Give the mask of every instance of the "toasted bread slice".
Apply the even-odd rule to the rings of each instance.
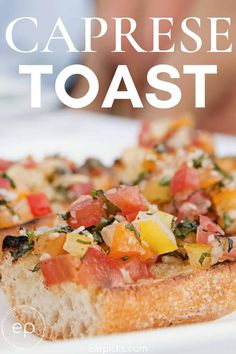
[[[16,262],[12,262],[12,258],[7,254],[1,268],[4,288],[11,306],[17,308],[17,316],[22,323],[30,322],[35,324],[36,334],[46,339],[51,340],[62,338],[73,338],[155,328],[196,322],[214,320],[236,310],[236,262],[230,262],[217,265],[206,270],[192,271],[178,269],[175,275],[170,275],[168,264],[161,266],[166,268],[166,274],[162,267],[162,279],[141,280],[131,285],[124,285],[123,287],[98,289],[94,288],[85,288],[78,284],[69,282],[47,288],[44,282],[41,271],[34,272],[28,271],[34,268],[37,258],[33,255],[25,255]],[[45,325],[32,315],[28,314],[21,305],[32,306],[40,312],[44,319]]]

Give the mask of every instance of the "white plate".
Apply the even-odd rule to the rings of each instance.
[[[108,164],[121,153],[124,148],[136,143],[140,122],[95,114],[81,113],[75,113],[68,111],[61,111],[53,114],[23,119],[0,120],[1,140],[1,157],[17,159],[30,153],[39,158],[46,154],[61,153],[78,161],[82,161],[85,157],[92,156],[98,157]],[[168,354],[172,353],[191,354],[199,353],[230,354],[236,353],[236,312],[220,320],[208,323],[168,328],[164,329],[115,335],[78,340],[50,343],[43,341],[26,351],[37,354],[45,353],[52,354],[61,354],[67,352],[71,354],[100,353],[164,353]],[[223,155],[236,155],[236,138],[216,135],[217,152]],[[0,351],[5,354],[21,352],[20,347],[15,348],[7,343],[0,330]],[[9,309],[5,298],[0,288],[0,321],[6,317]],[[21,343],[24,344],[24,338]]]
[[[24,118],[17,117],[17,118],[0,119],[1,143],[0,151],[1,157],[10,158],[19,158],[31,154],[39,158],[47,154],[61,153],[79,162],[83,161],[85,157],[92,156],[100,158],[106,163],[111,163],[114,158],[117,157],[124,147],[131,145],[135,143],[139,128],[139,122],[125,119],[89,113],[80,112],[76,113],[71,111],[63,110],[53,113],[39,116],[32,116]]]
[[[61,153],[79,162],[83,161],[85,157],[92,156],[100,158],[107,164],[111,163],[122,152],[124,148],[136,143],[140,126],[140,122],[136,120],[131,120],[92,113],[79,112],[75,112],[67,110],[62,110],[57,112],[40,115],[0,119],[0,151],[1,157],[17,159],[25,156],[31,154],[36,157],[40,158],[47,154]],[[216,139],[217,152],[221,155],[236,155],[236,141],[234,137],[222,135],[216,135]]]

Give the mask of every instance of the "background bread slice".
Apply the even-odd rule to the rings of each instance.
[[[35,323],[37,334],[47,339],[70,338],[113,333],[161,327],[216,319],[236,309],[236,262],[230,262],[215,266],[207,270],[182,274],[162,279],[140,281],[135,284],[118,288],[106,289],[89,289],[74,283],[66,283],[48,288],[44,284],[41,271],[34,273],[30,271],[37,262],[37,257],[28,254],[14,264],[8,254],[2,266],[3,284],[11,306],[18,308],[17,316],[22,323],[31,322]],[[37,309],[42,315],[45,321],[45,327],[34,318],[25,313],[21,305],[30,305]]]
[[[52,214],[47,217],[44,217],[39,219],[35,219],[27,223],[19,225],[16,225],[9,228],[0,229],[0,264],[3,254],[2,245],[5,237],[9,235],[12,236],[18,236],[19,234],[19,229],[21,228],[25,228],[29,230],[33,230],[41,226],[47,226],[51,227],[56,224],[55,223],[56,219],[56,215]]]

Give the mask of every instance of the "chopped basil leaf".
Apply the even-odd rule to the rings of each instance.
[[[105,194],[103,190],[93,190],[91,194],[94,199],[100,199],[103,203],[105,207],[104,209],[108,217],[112,215],[116,215],[118,211],[119,212],[121,211],[116,205],[109,201]]]
[[[8,174],[4,172],[4,173],[1,174],[1,176],[5,179],[9,181],[11,187],[15,189],[16,187],[15,183],[14,182],[11,178],[12,177],[8,176]]]
[[[3,249],[14,248],[19,248],[21,244],[28,242],[28,237],[26,236],[11,236],[9,235],[5,237],[3,241],[3,245],[2,247]]]
[[[132,184],[133,186],[139,184],[141,182],[148,176],[149,172],[148,170],[145,170],[141,172],[137,177]]]
[[[233,248],[234,244],[232,239],[229,237],[228,240],[228,252],[230,252]]]
[[[94,199],[98,199],[99,198],[101,194],[103,194],[105,193],[101,190],[92,190],[91,195],[93,198]]]
[[[2,248],[5,249],[14,249],[14,250],[10,252],[14,260],[16,260],[23,256],[25,253],[33,249],[33,244],[31,243],[29,243],[29,239],[28,235],[20,236],[11,236],[9,235],[5,237]]]
[[[6,237],[5,238],[3,242],[3,249],[6,249],[11,248],[16,250],[10,252],[15,261],[21,257],[27,252],[33,249],[34,235],[34,233],[27,230],[25,230],[26,234],[25,235],[14,237],[16,236],[10,236],[10,235]]]
[[[224,185],[223,181],[218,181],[220,182],[216,182],[216,183],[212,185],[210,189],[214,191],[221,191],[222,189],[223,187],[224,189]]]
[[[211,254],[207,252],[203,252],[199,259],[199,263],[200,263],[202,267],[204,261],[206,257],[210,257],[211,255]]]
[[[73,232],[73,229],[69,226],[64,226],[62,227],[58,226],[60,227],[56,227],[50,232],[61,233],[68,233]]]
[[[56,167],[52,174],[48,177],[48,181],[51,182],[53,182],[54,181],[56,177],[61,176],[68,174],[69,171],[65,168],[61,167]]]
[[[91,234],[93,235],[94,241],[98,243],[98,244],[102,244],[103,242],[102,236],[101,236],[100,232],[96,231],[92,231]]]
[[[55,187],[55,192],[60,195],[63,200],[63,201],[67,201],[68,199],[68,195],[67,188],[61,185],[59,185]]]
[[[215,162],[213,164],[215,170],[219,172],[224,178],[231,180],[233,179],[233,176],[228,173],[228,172],[223,169]]]
[[[175,237],[184,240],[191,232],[196,233],[198,225],[197,222],[193,221],[191,221],[187,218],[185,218],[185,219],[176,225],[174,226],[174,230],[173,230]]]
[[[159,185],[162,186],[169,186],[171,181],[171,180],[170,176],[165,176],[161,178],[159,182]]]
[[[188,259],[187,255],[185,255],[178,251],[174,251],[167,254],[170,256],[173,256],[177,258],[179,258],[183,260],[184,260]]]
[[[78,238],[76,241],[76,242],[87,245],[90,244],[91,244],[91,240],[87,239],[89,240],[83,240]]]
[[[5,199],[0,199],[0,206],[5,206],[9,211],[12,215],[15,215],[15,212]]]
[[[68,173],[68,170],[65,168],[61,167],[57,167],[57,169],[56,167],[53,173],[55,175],[60,176],[64,175]]]
[[[71,216],[71,215],[69,211],[63,214],[59,214],[60,217],[65,221],[69,220]]]
[[[197,169],[202,167],[202,165],[205,155],[203,154],[201,155],[197,158],[193,160],[193,167]]]
[[[100,224],[97,224],[94,228],[95,231],[100,231],[105,227],[111,224],[115,221],[115,218],[113,217],[111,217],[107,219],[103,217],[102,217],[99,223]]]
[[[99,169],[104,168],[106,167],[97,159],[92,158],[88,158],[83,165],[79,168],[79,172],[90,172],[95,169]]]
[[[27,242],[20,244],[19,249],[15,251],[13,251],[11,252],[11,256],[12,256],[14,260],[18,260],[20,258],[29,251],[33,249],[33,245],[28,243],[28,240]]]
[[[27,230],[26,228],[25,233],[28,239],[28,243],[31,244],[35,243],[34,242],[35,236],[33,232],[29,230]]]
[[[103,240],[101,234],[101,230],[105,227],[112,224],[115,220],[114,217],[111,217],[107,219],[103,217],[102,217],[99,223],[95,226],[91,226],[86,228],[86,230],[90,232],[93,236],[94,240],[99,244],[103,243]]]
[[[155,145],[154,150],[155,148],[155,152],[159,153],[163,153],[167,152],[168,148],[167,150],[167,146],[163,143],[162,143]]]
[[[130,258],[128,256],[124,256],[123,258],[122,256],[122,260],[126,261]]]
[[[106,207],[106,211],[105,209],[107,216],[113,215],[117,215],[116,214],[121,211],[120,208],[119,208],[114,204],[107,199],[106,199],[105,203]]]
[[[108,246],[104,248],[105,253],[108,254],[109,254],[110,250],[110,246],[109,248]]]
[[[135,236],[139,241],[140,243],[140,235],[138,231],[132,223],[131,222],[125,225],[126,230],[127,229],[133,232],[134,232]]]
[[[34,273],[40,270],[40,263],[39,263],[35,265],[33,269],[30,269],[30,271]]]
[[[229,214],[226,212],[224,212],[223,215],[224,225],[225,229],[227,229],[231,227],[233,223],[233,221]]]

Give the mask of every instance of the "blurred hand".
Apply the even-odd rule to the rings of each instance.
[[[231,17],[232,24],[230,41],[234,42],[236,38],[236,0],[207,0],[164,0],[150,0],[146,1],[140,0],[121,0],[114,2],[107,0],[98,0],[96,16],[104,18],[108,24],[108,31],[106,35],[95,41],[93,47],[97,52],[86,54],[83,64],[91,68],[96,74],[100,83],[100,89],[97,98],[87,109],[134,117],[151,118],[169,116],[177,116],[187,111],[195,114],[199,127],[208,129],[236,134],[236,125],[234,119],[234,114],[236,107],[236,84],[235,53],[206,53],[210,45],[210,29],[208,17]],[[147,73],[151,66],[162,63],[173,65],[182,74],[183,64],[213,64],[218,65],[218,75],[208,75],[206,81],[206,109],[194,109],[194,103],[195,91],[193,77],[184,74],[176,83],[182,89],[182,100],[178,106],[169,110],[159,110],[149,105],[145,99],[145,93],[154,90],[147,85],[146,78]],[[174,17],[174,24],[172,31],[172,38],[170,42],[167,37],[161,37],[160,47],[169,48],[176,41],[175,53],[139,53],[134,50],[128,41],[124,41],[124,47],[125,53],[112,53],[115,47],[114,22],[111,17],[131,17],[135,19],[137,24],[137,29],[134,36],[141,47],[147,50],[152,50],[152,22],[148,17]],[[111,109],[100,109],[117,65],[124,64],[128,66],[143,103],[145,105],[144,109],[134,109],[128,100],[117,100]],[[182,38],[180,27],[182,19],[189,16],[200,17],[202,22],[201,30],[197,29],[203,40],[203,47],[199,52],[191,54],[182,53],[179,49],[179,44]],[[72,93],[76,97],[83,95],[87,90],[87,83],[80,79]],[[229,45],[225,38],[219,37],[219,47],[225,48]],[[160,29],[164,32],[169,30],[167,21]],[[186,34],[183,41],[188,44]],[[226,30],[225,26],[222,31]]]

